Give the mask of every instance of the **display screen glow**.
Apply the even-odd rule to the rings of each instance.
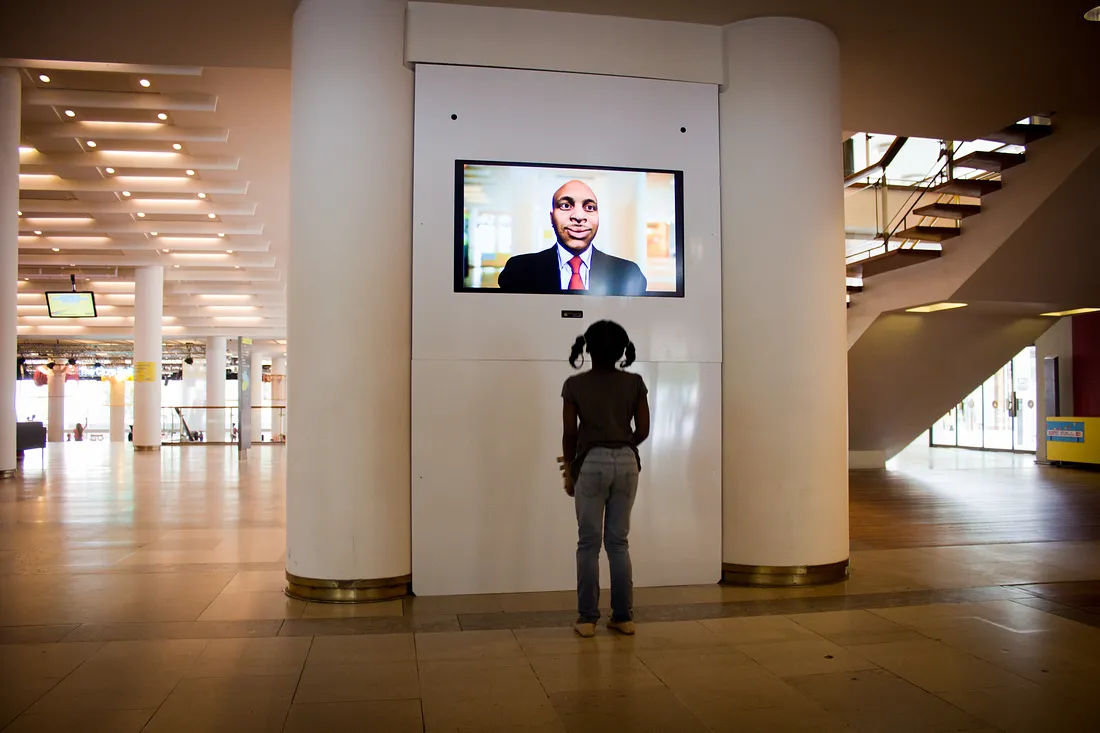
[[[50,318],[93,318],[97,316],[95,303],[94,292],[46,292],[46,298]]]

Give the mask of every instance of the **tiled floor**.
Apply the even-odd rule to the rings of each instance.
[[[137,456],[121,445],[54,445],[44,463],[32,452],[20,478],[0,485],[0,730],[9,731],[425,731],[864,731],[1055,732],[1100,730],[1100,524],[1097,520],[1100,474],[1036,467],[1026,459],[936,452],[903,454],[892,471],[852,475],[853,576],[846,584],[785,590],[706,586],[637,589],[638,636],[629,639],[601,630],[595,639],[581,640],[569,630],[574,599],[570,592],[414,599],[351,607],[299,603],[283,596],[283,455],[281,447],[262,446],[241,466],[228,448],[178,448]]]

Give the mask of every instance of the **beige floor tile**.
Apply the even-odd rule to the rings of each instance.
[[[199,617],[200,621],[246,620],[259,619],[300,619],[306,607],[305,602],[290,598],[280,591],[258,591],[245,593],[221,593]]]
[[[741,651],[779,677],[786,677],[869,669],[876,668],[876,664],[858,654],[825,640],[775,642],[769,643],[743,645],[738,647]]]
[[[705,649],[726,645],[725,641],[696,621],[675,621],[671,622],[637,623],[637,634],[633,636],[622,636],[619,642],[635,650],[654,649],[672,650],[679,649]]]
[[[0,679],[11,679],[16,676],[37,677],[65,677],[100,649],[102,645],[98,643],[71,643],[61,644],[28,644],[0,646]]]
[[[659,687],[664,684],[638,659],[630,655],[612,654],[577,654],[555,657],[531,657],[531,665],[547,693],[551,695],[563,692],[612,689],[619,690],[633,690],[650,687]]]
[[[738,704],[745,706],[767,706],[778,703],[782,698],[791,694],[790,688],[782,680],[754,661],[739,652],[724,654],[699,654],[692,652],[677,652],[643,657],[642,662],[670,689],[704,693],[720,693],[741,699]]]
[[[818,640],[819,636],[805,626],[783,616],[760,616],[713,619],[700,622],[704,627],[726,642],[734,645],[803,640]]]
[[[502,611],[510,613],[542,611],[568,611],[575,610],[577,606],[577,597],[575,591],[546,591],[548,592],[505,594],[499,597]]]
[[[4,729],[4,733],[95,733],[139,733],[149,721],[155,711],[149,710],[84,711],[76,713],[24,715],[17,719],[8,727]]]
[[[0,728],[17,717],[50,691],[62,680],[58,677],[36,677],[14,674],[4,669],[0,679]]]
[[[723,587],[716,585],[684,586],[636,588],[634,592],[634,602],[636,606],[682,605],[704,603],[720,603],[726,600]]]
[[[658,687],[635,690],[607,690],[559,693],[551,696],[552,705],[569,733],[605,733],[609,731],[629,731],[633,733],[701,733],[708,728],[667,689]]]
[[[146,670],[162,672],[184,672],[195,664],[210,641],[202,639],[173,639],[168,640],[114,641],[101,644],[100,649],[85,662],[82,669],[126,673]]]
[[[623,637],[601,625],[597,629],[597,633],[595,637],[585,639],[578,636],[571,627],[561,627],[514,629],[513,633],[525,654],[529,657],[540,656],[561,656],[569,654],[600,654],[616,652],[626,654],[632,654],[632,647],[619,642]]]
[[[413,662],[399,662],[332,665],[310,664],[306,666],[298,686],[295,702],[301,703],[344,702],[407,699],[420,697],[417,665]]]
[[[205,733],[279,733],[282,729],[298,680],[297,674],[278,676],[254,676],[187,679],[181,681],[150,721],[142,733],[183,733],[197,731]]]
[[[546,691],[527,660],[520,658],[492,658],[481,660],[463,660],[424,662],[418,663],[421,696],[425,698],[458,698],[496,696],[503,697],[515,694],[527,694]]]
[[[507,629],[502,631],[483,631],[426,633],[416,634],[416,649],[417,659],[421,661],[434,661],[468,659],[481,659],[497,657],[523,657],[523,652],[513,633]]]
[[[412,599],[409,605],[414,615],[445,615],[491,613],[499,613],[504,610],[501,602],[502,596],[498,595],[454,595],[450,596],[418,596]]]
[[[157,671],[150,668],[137,671],[108,667],[92,668],[85,664],[54,687],[26,711],[31,714],[56,714],[100,710],[143,710],[158,709],[182,678],[184,670]]]
[[[859,654],[898,676],[926,690],[934,692],[1002,687],[1027,686],[1032,685],[1028,681],[995,666],[933,640],[919,642],[904,642],[868,645],[858,647]]]
[[[1100,708],[1093,699],[1085,701],[1061,696],[1055,691],[1038,687],[1025,688],[1000,688],[980,690],[960,690],[940,694],[946,701],[1008,733],[1091,733],[1100,729]]]
[[[933,695],[885,671],[871,670],[788,678],[788,682],[797,690],[823,708],[862,733],[942,733],[982,728],[983,722]]]
[[[292,675],[301,672],[310,649],[311,639],[306,637],[255,639],[218,639],[209,641],[199,658],[188,670],[186,677],[229,677],[253,675]]]
[[[849,610],[843,611],[800,614],[786,617],[792,621],[829,640],[842,646],[907,641],[920,641],[926,638],[910,628],[901,625],[866,610]]]
[[[403,602],[399,599],[385,602],[360,604],[337,604],[307,603],[301,618],[306,619],[338,618],[381,617],[398,617],[403,615]]]
[[[97,624],[81,625],[64,638],[64,643],[80,641],[139,641],[179,639],[251,638],[276,636],[283,620],[254,620],[250,621],[215,621],[201,622],[197,621]]]
[[[1073,628],[1073,622],[1033,608],[1009,601],[993,601],[980,603],[943,604],[884,609],[872,609],[871,613],[922,632],[955,626],[996,625],[1019,631],[1065,628]]]
[[[427,691],[422,699],[425,727],[427,731],[499,730],[511,727],[551,725],[557,722],[557,714],[541,687],[525,687],[517,689],[509,689],[506,694],[497,694],[492,690],[486,690],[485,694],[472,696],[468,695],[463,696]]]
[[[845,723],[806,699],[790,688],[779,704],[762,705],[743,696],[725,694],[720,692],[686,693],[680,690],[673,691],[689,710],[712,731],[723,733],[848,733],[852,731]],[[775,702],[781,698],[769,698],[769,702]]]
[[[350,731],[368,730],[383,733],[420,733],[424,730],[420,701],[414,699],[358,702],[292,704],[283,733],[330,733],[337,730]]]
[[[413,634],[381,634],[377,635],[347,636],[320,636],[314,638],[307,661],[308,665],[374,664],[416,661],[416,651]]]
[[[287,585],[285,570],[264,571],[242,571],[237,573],[226,587],[223,592],[228,593],[251,592],[282,592]]]

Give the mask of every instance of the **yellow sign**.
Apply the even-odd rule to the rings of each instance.
[[[157,382],[159,376],[156,372],[156,362],[134,362],[134,382]]]
[[[251,345],[252,343],[252,338],[242,337],[240,342],[246,345]]]

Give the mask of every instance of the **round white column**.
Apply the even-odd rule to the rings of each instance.
[[[110,378],[109,386],[110,442],[119,443],[127,442],[127,427],[125,421],[125,392],[126,380],[121,378]]]
[[[19,155],[21,100],[21,83],[19,71],[13,68],[0,68],[0,366],[0,383],[8,385],[0,389],[0,478],[13,477],[17,465],[16,450],[16,388],[18,245]]]
[[[226,356],[227,346],[225,337],[207,337],[206,342],[206,406],[211,407],[226,407]],[[218,443],[226,441],[227,410],[221,409],[207,409],[206,414],[206,441]]]
[[[286,431],[285,409],[287,402],[287,358],[283,356],[273,358],[271,371],[272,375],[272,441],[285,441]]]
[[[819,23],[790,18],[759,18],[726,26],[727,87],[720,95],[723,301],[723,577],[726,582],[792,586],[846,578],[848,561],[846,316],[839,51],[835,35]]]
[[[48,393],[47,416],[47,442],[65,442],[65,391],[68,368],[64,366],[56,366],[49,371],[47,386]]]
[[[252,408],[251,433],[251,440],[254,445],[261,442],[262,435],[263,401],[263,363],[264,353],[256,351],[256,346],[254,342],[250,363],[250,399]]]
[[[163,291],[163,266],[148,266],[135,269],[135,318],[134,359],[135,365],[134,400],[134,448],[140,451],[159,450],[161,443],[162,347]],[[141,364],[153,364],[146,373],[142,372]],[[151,382],[142,380],[152,376]]]
[[[411,582],[410,477],[411,250],[413,74],[403,63],[405,1],[401,0],[303,0],[295,13],[292,50],[291,237],[288,291],[288,340],[298,354],[324,356],[317,376],[299,381],[289,397],[289,411],[302,427],[288,445],[287,504],[287,569],[290,595],[304,598],[361,601],[407,594]],[[348,368],[357,369],[354,379],[345,377]]]

